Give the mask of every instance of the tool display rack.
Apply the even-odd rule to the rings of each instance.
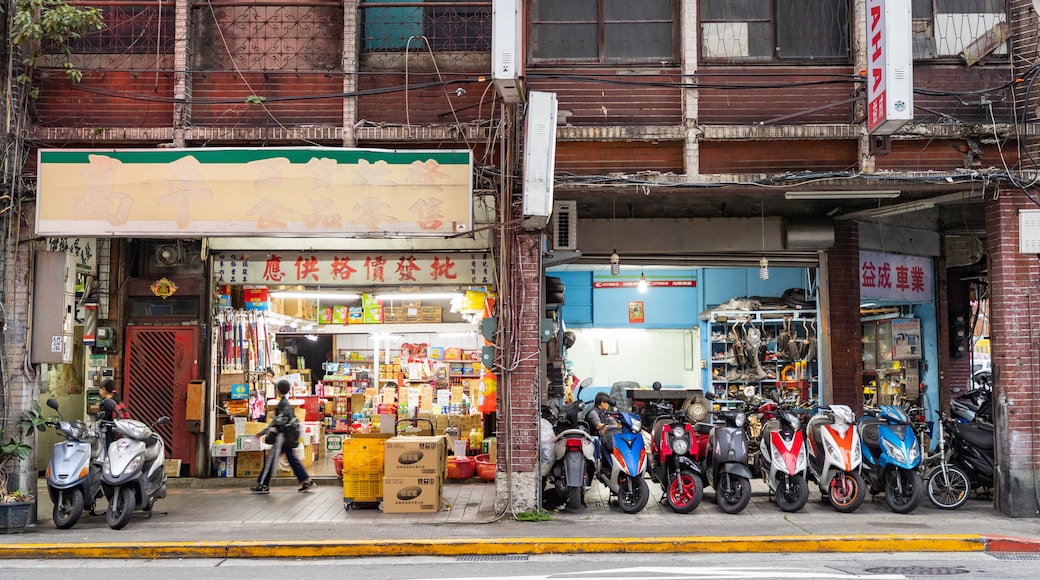
[[[779,388],[784,396],[797,396],[801,399],[816,398],[819,392],[817,311],[813,310],[792,310],[726,311],[710,311],[708,325],[710,348],[710,385],[716,396],[725,399],[745,391],[748,386],[753,387],[756,395],[764,396],[773,388]],[[759,332],[757,354],[754,348],[754,331]],[[742,359],[737,353],[742,348],[745,355]]]

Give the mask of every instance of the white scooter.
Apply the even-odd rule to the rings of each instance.
[[[112,529],[121,529],[127,525],[135,510],[145,510],[151,518],[154,502],[166,496],[165,449],[163,441],[153,430],[154,426],[170,424],[170,417],[162,416],[150,427],[144,423],[130,419],[119,419],[103,422],[105,426],[124,436],[110,443],[102,472],[102,487],[109,504],[105,519]]]
[[[72,528],[79,520],[85,507],[89,509],[90,515],[95,515],[96,500],[102,496],[101,475],[105,451],[99,434],[89,428],[83,420],[67,421],[60,417],[59,405],[55,399],[49,399],[46,405],[59,413],[59,418],[49,419],[45,422],[64,436],[66,440],[55,443],[46,471],[46,482],[49,496],[53,505],[53,522],[58,529]]]
[[[810,418],[806,426],[807,455],[809,468],[808,474],[818,485],[822,496],[828,499],[836,510],[843,513],[851,513],[862,505],[866,493],[864,481],[860,472],[862,457],[860,438],[853,411],[847,405],[832,405]]]

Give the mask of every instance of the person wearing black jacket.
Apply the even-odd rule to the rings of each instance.
[[[311,491],[316,485],[296,455],[294,450],[299,444],[299,424],[288,398],[288,394],[291,388],[288,380],[282,379],[275,386],[281,396],[271,423],[254,436],[258,438],[263,437],[272,446],[267,455],[265,464],[258,477],[257,485],[251,488],[254,493],[265,494],[270,492],[269,486],[271,477],[276,469],[279,456],[284,454],[294,474],[300,483],[299,493]]]
[[[116,398],[116,388],[113,380],[109,379],[103,382],[99,388],[99,393],[102,399],[99,405],[99,409],[95,416],[95,419],[99,425],[104,421],[112,421],[117,418],[117,409],[118,401]],[[106,448],[117,437],[110,427],[104,427],[102,430],[104,434],[104,444]]]

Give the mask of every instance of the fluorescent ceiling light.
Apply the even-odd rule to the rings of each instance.
[[[431,300],[440,299],[451,299],[462,298],[462,293],[400,293],[378,294],[373,297],[377,300],[420,300],[427,299]]]
[[[909,202],[911,203],[901,204],[870,211],[870,217],[876,218],[880,218],[901,215],[929,209],[933,208],[935,204],[931,202]]]
[[[313,299],[336,300],[354,300],[360,298],[359,294],[334,292],[328,291],[275,291],[270,293],[270,297],[275,298],[294,298]]]
[[[897,198],[900,194],[899,190],[834,190],[830,191],[789,191],[785,193],[785,198],[795,200],[858,199],[886,199]]]

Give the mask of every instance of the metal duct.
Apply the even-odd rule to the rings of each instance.
[[[834,244],[834,231],[833,222],[830,218],[797,219],[787,218],[784,223],[783,244],[785,249],[824,249],[831,248]]]

